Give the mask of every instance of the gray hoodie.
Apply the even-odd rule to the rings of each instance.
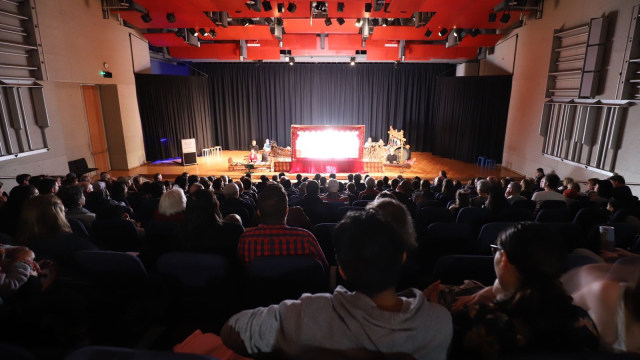
[[[261,353],[280,352],[293,355],[306,348],[325,348],[338,350],[357,349],[365,349],[386,353],[398,352],[411,354],[418,359],[446,359],[448,346],[452,337],[452,322],[450,314],[444,307],[427,301],[420,290],[411,289],[399,294],[403,302],[402,312],[390,312],[379,309],[369,297],[359,292],[351,292],[340,286],[331,294],[303,295],[298,301],[288,300],[276,305],[244,311],[233,316],[225,325],[221,333],[223,341],[232,347],[241,338],[249,354],[253,355]]]

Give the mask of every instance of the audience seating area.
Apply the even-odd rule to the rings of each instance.
[[[56,251],[39,252],[41,241],[53,241],[55,233],[41,233],[35,238],[30,238],[17,209],[26,209],[31,201],[25,196],[18,205],[18,190],[11,190],[8,201],[1,206],[3,242],[7,245],[27,246],[34,251],[36,262],[46,257],[52,261],[55,271],[47,273],[32,277],[15,292],[2,292],[0,341],[11,345],[0,345],[0,358],[25,359],[211,359],[206,356],[170,353],[171,348],[197,329],[217,333],[230,316],[242,310],[298,298],[304,293],[332,292],[335,285],[344,283],[337,272],[333,238],[334,228],[349,211],[364,211],[380,197],[393,197],[409,208],[417,246],[409,251],[398,290],[410,287],[423,289],[436,280],[453,285],[472,279],[489,286],[496,280],[491,248],[502,231],[522,221],[537,221],[561,237],[569,255],[565,270],[597,262],[593,257],[572,253],[577,249],[589,249],[595,256],[601,249],[600,224],[614,227],[615,247],[638,253],[640,247],[638,221],[640,210],[636,197],[622,208],[606,210],[607,202],[592,201],[586,193],[580,201],[534,201],[529,199],[500,203],[495,198],[504,198],[504,190],[489,195],[489,200],[479,207],[465,206],[454,200],[437,200],[443,178],[432,186],[421,179],[394,179],[378,189],[379,195],[357,197],[364,189],[364,183],[355,181],[355,192],[349,192],[346,182],[337,196],[328,195],[321,178],[319,194],[304,193],[306,178],[293,183],[283,175],[272,180],[282,184],[289,198],[289,223],[303,224],[314,235],[328,263],[327,267],[310,255],[258,257],[248,264],[241,264],[237,251],[238,235],[233,235],[230,223],[245,229],[259,225],[261,219],[256,211],[256,196],[270,179],[236,182],[235,195],[229,177],[180,176],[174,181],[147,181],[138,177],[114,179],[103,173],[89,192],[90,178],[64,178],[58,193],[67,212],[68,226],[58,229],[67,236]],[[210,214],[191,214],[189,208],[195,192],[203,189],[212,192],[217,203]],[[172,188],[183,191],[186,199],[182,206],[167,212],[164,191]],[[78,205],[95,213],[90,225],[70,215]],[[75,186],[83,190],[82,199],[70,206],[66,188]],[[31,177],[31,184],[41,191],[39,197],[57,193],[40,187],[46,182],[44,177]],[[481,188],[476,181],[455,189],[477,197]],[[235,220],[225,209],[246,209],[246,213]],[[125,188],[123,197],[109,196],[104,189],[115,195],[120,184]],[[502,189],[498,179],[489,179],[494,187]],[[478,159],[478,166],[489,166],[486,159]],[[12,232],[10,224],[19,222],[18,229]],[[300,208],[301,212],[293,218],[293,208]],[[619,210],[628,216],[614,216]],[[346,197],[349,201],[331,202]]]

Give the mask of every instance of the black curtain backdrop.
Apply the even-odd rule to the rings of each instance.
[[[512,76],[479,76],[475,77],[438,77],[434,101],[435,107],[430,126],[431,130],[429,134],[430,149],[434,155],[470,162],[475,162],[478,156],[486,156],[496,160],[499,164],[502,160],[505,133],[509,107],[512,80]]]
[[[143,131],[145,149],[147,161],[152,161],[181,156],[181,139],[195,138],[198,152],[203,148],[209,148],[214,146],[212,142],[211,103],[210,88],[208,78],[201,76],[176,76],[135,74],[137,96]]]
[[[366,136],[387,141],[389,126],[403,130],[412,150],[429,151],[429,127],[437,76],[450,74],[454,68],[451,64],[399,64],[395,69],[393,64],[318,64],[296,63],[293,67],[286,63],[243,64],[239,63],[198,63],[193,65],[197,72],[207,73],[211,88],[211,115],[214,131],[213,142],[224,149],[241,150],[248,149],[250,140],[255,138],[260,145],[267,138],[277,141],[279,145],[290,146],[290,125],[366,125]]]

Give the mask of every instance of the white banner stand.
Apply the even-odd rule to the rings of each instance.
[[[181,139],[182,147],[182,162],[183,166],[192,165],[197,164],[197,158],[196,141],[194,137],[190,139]]]

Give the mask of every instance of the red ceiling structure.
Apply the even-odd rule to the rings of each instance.
[[[149,43],[157,47],[166,47],[170,56],[176,59],[222,61],[256,60],[277,61],[287,56],[310,57],[336,56],[343,57],[358,56],[359,61],[447,61],[458,62],[477,58],[480,47],[493,47],[501,38],[500,31],[518,24],[524,9],[508,8],[507,2],[499,0],[331,0],[320,2],[305,0],[286,0],[268,1],[272,9],[265,12],[263,0],[257,0],[260,11],[248,0],[134,0],[138,6],[115,11],[124,21],[142,30]],[[197,31],[203,29],[209,34],[215,32],[215,37],[197,34],[200,46],[189,45],[186,40],[189,29]],[[455,28],[463,33],[453,46],[447,47],[445,43]],[[368,22],[369,33],[364,35],[366,26],[355,26],[358,21]],[[284,34],[274,34],[274,25],[282,25]],[[219,22],[221,13],[229,20],[223,25]],[[295,13],[287,10],[289,4],[295,4]],[[166,14],[173,14],[176,20],[170,23]],[[426,23],[419,27],[415,24],[426,18]],[[317,11],[318,3],[327,7]],[[142,19],[146,9],[147,23]],[[324,23],[327,18],[331,19],[331,24]],[[495,14],[495,18],[490,20],[490,14]],[[345,22],[340,26],[338,18]],[[381,10],[376,11],[376,3]]]

